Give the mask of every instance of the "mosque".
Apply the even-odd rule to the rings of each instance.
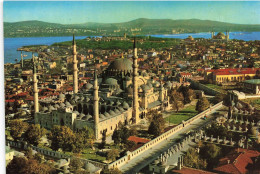
[[[226,31],[226,36],[223,32],[219,32],[219,33],[215,35],[215,32],[211,32],[211,39],[214,41],[227,41],[228,43],[229,37],[229,31]]]
[[[78,77],[77,58],[76,43],[73,35],[73,96],[67,100],[64,94],[60,94],[56,99],[48,100],[41,100],[40,102],[42,106],[39,112],[37,78],[34,79],[34,90],[35,124],[39,124],[45,128],[50,129],[55,125],[64,125],[69,127],[75,131],[79,130],[85,127],[91,127],[95,132],[96,139],[101,139],[103,135],[109,135],[118,127],[119,121],[125,125],[138,123],[147,116],[145,115],[151,110],[165,110],[169,109],[169,97],[167,92],[172,86],[171,82],[166,82],[164,85],[162,82],[156,81],[146,71],[138,71],[136,39],[134,39],[133,57],[131,59],[125,58],[121,58],[117,59],[110,64],[107,69],[100,74],[99,75],[95,69],[93,82],[86,83],[83,88],[79,91],[78,86]],[[34,67],[34,75],[36,78],[36,71]]]

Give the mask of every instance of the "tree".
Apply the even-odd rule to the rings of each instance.
[[[65,151],[72,151],[73,149],[74,144],[75,140],[75,135],[74,133],[69,127],[65,126],[60,126],[56,125],[52,128],[51,132],[48,137],[51,141],[51,148],[54,150],[59,150],[57,149],[61,148]]]
[[[77,153],[80,153],[83,149],[87,147],[92,147],[93,149],[93,145],[94,143],[95,137],[93,129],[92,129],[88,127],[84,127],[84,128],[79,131],[79,132],[75,134],[75,141],[73,147],[73,151]]]
[[[214,104],[216,104],[224,100],[225,96],[224,94],[220,93],[216,94],[216,95],[213,99]]]
[[[148,130],[148,134],[149,133],[155,136],[159,136],[160,134],[164,132],[165,125],[165,121],[162,114],[157,113],[153,115],[152,121],[149,126]]]
[[[118,149],[112,149],[108,151],[107,156],[107,160],[111,161],[115,161],[117,159],[115,158],[119,156],[119,152]]]
[[[192,89],[189,89],[191,88],[187,86],[183,86],[183,85],[179,87],[178,92],[182,93],[183,99],[184,104],[188,104],[189,103],[193,100],[194,96],[194,93]]]
[[[189,148],[187,151],[185,156],[184,157],[184,166],[198,169],[204,169],[207,167],[207,163],[206,160],[200,159],[198,152],[193,148]]]
[[[106,144],[106,134],[107,130],[103,130],[102,134],[102,138],[100,146],[100,148],[104,148]]]
[[[23,157],[14,157],[12,161],[7,165],[6,169],[6,173],[13,174],[50,174],[55,173],[55,169],[45,164],[40,164],[37,160],[33,159],[27,159]]]
[[[7,165],[6,169],[6,173],[13,174],[22,174],[21,171],[23,168],[24,167],[25,167],[27,162],[25,158],[21,157],[14,157],[12,161]]]
[[[120,144],[121,142],[120,131],[116,129],[115,129],[112,136],[112,140],[113,140],[115,144]]]
[[[24,134],[24,139],[29,143],[36,146],[39,144],[41,137],[42,137],[46,134],[47,130],[43,128],[41,128],[39,124],[33,125],[35,124],[31,124],[27,130]]]
[[[220,137],[225,137],[229,139],[234,137],[233,136],[232,132],[229,132],[227,128],[221,125],[216,125],[218,124],[214,123],[211,126],[211,127],[206,128],[205,131],[206,135],[210,136],[213,135],[215,137],[219,136]]]
[[[174,90],[171,91],[170,98],[170,103],[172,103],[172,107],[177,113],[182,106],[183,108],[184,103],[182,102],[184,102],[184,98],[182,93],[180,92],[176,92],[178,91],[174,89]]]
[[[105,169],[100,173],[105,174],[122,174],[122,172],[117,168],[113,168],[111,169]]]
[[[201,149],[200,153],[203,158],[206,159],[210,160],[216,158],[220,153],[220,149],[221,151],[220,147],[216,146],[218,145],[212,144],[208,144],[204,146]]]
[[[127,141],[126,146],[126,150],[128,151],[132,151],[132,149],[133,149],[138,145],[133,141]]]
[[[78,172],[75,172],[82,168],[84,164],[83,163],[79,158],[72,158],[69,165],[72,172],[73,170],[76,174]]]
[[[130,136],[135,134],[136,133],[136,129],[135,128],[129,129],[124,125],[120,122],[118,125],[118,128],[114,130],[112,137],[112,141],[113,139],[115,144],[121,144],[119,143],[126,144],[127,144],[127,140],[129,137]]]
[[[28,126],[28,124],[18,119],[10,121],[10,134],[13,138],[15,140],[19,139],[20,137],[21,139],[22,134],[27,130]]]
[[[199,99],[196,105],[196,111],[200,112],[198,113],[202,112],[208,108],[210,104],[208,100],[206,99],[208,98],[203,97]]]

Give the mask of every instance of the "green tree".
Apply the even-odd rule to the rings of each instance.
[[[75,172],[82,168],[84,164],[83,163],[80,159],[76,158],[72,158],[69,165],[71,170],[72,171],[76,173],[78,172]]]
[[[29,143],[36,146],[39,144],[41,138],[45,135],[46,135],[47,130],[43,128],[41,128],[39,124],[33,125],[35,124],[31,124],[27,130],[24,134],[24,139]]]
[[[188,104],[189,103],[193,100],[194,96],[194,91],[191,89],[189,88],[191,87],[185,86],[182,85],[182,86],[178,88],[178,92],[181,92],[183,97],[183,100],[184,104]]]
[[[12,161],[7,165],[6,169],[6,173],[11,174],[22,174],[21,171],[26,165],[27,163],[26,159],[22,157],[14,157]]]
[[[208,102],[207,98],[204,97],[200,98],[197,102],[196,107],[196,111],[200,112],[198,113],[202,112],[207,109],[210,105],[209,100]]]
[[[27,159],[23,157],[14,157],[12,161],[7,165],[6,169],[6,173],[15,174],[50,174],[55,173],[55,169],[50,166],[49,166],[45,164],[40,164],[37,160],[33,159]]]
[[[148,129],[148,133],[154,135],[155,137],[158,136],[164,132],[165,125],[165,121],[162,114],[158,113],[157,113],[155,114],[154,114],[152,118],[152,122],[150,124]]]
[[[221,151],[220,147],[216,146],[218,145],[212,144],[208,144],[204,146],[202,146],[200,153],[203,158],[206,159],[210,160],[216,158],[220,153],[220,149]]]
[[[224,94],[220,93],[218,93],[213,99],[214,104],[216,104],[224,100],[225,96]]]
[[[119,156],[119,152],[118,149],[112,149],[108,151],[107,156],[107,160],[111,161],[115,161],[117,159],[115,158]]]
[[[223,138],[225,137],[229,139],[234,137],[233,136],[232,132],[229,132],[227,128],[221,125],[216,125],[218,124],[214,123],[211,126],[211,127],[206,128],[205,131],[206,135],[209,136],[214,135],[212,136],[216,137],[220,136],[218,137]]]
[[[13,138],[14,140],[18,140],[27,129],[28,128],[28,124],[20,120],[17,119],[15,120],[10,121],[10,134]]]
[[[193,148],[189,148],[187,151],[185,156],[184,157],[184,166],[198,169],[205,169],[207,167],[207,163],[206,160],[201,159],[199,156],[198,152]]]
[[[93,148],[93,144],[94,144],[95,137],[93,129],[92,129],[88,127],[84,127],[84,128],[79,131],[79,132],[75,134],[75,141],[73,147],[73,151],[77,153],[80,153],[84,148],[89,147]]]
[[[113,168],[111,169],[105,169],[100,173],[105,174],[122,174],[122,172],[117,168]]]
[[[172,105],[172,107],[177,113],[182,106],[183,108],[184,102],[184,98],[182,93],[181,92],[177,92],[177,90],[172,90],[170,96],[170,102]]]
[[[69,127],[65,126],[60,126],[56,125],[52,128],[51,132],[48,137],[51,141],[51,148],[54,150],[59,150],[57,149],[61,148],[65,151],[72,151],[74,146],[75,139],[75,135],[74,133]]]

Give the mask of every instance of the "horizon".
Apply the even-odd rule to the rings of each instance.
[[[221,1],[197,1],[199,2],[188,1],[129,1],[62,1],[5,1],[3,5],[4,8],[3,13],[4,22],[8,22],[12,23],[14,22],[31,21],[36,20],[50,23],[69,24],[81,24],[90,22],[99,23],[120,23],[135,20],[140,18],[153,19],[187,20],[194,19],[215,21],[236,24],[260,24],[260,1],[231,1],[227,2]]]
[[[247,24],[235,23],[219,21],[204,19],[199,19],[195,18],[185,19],[158,19],[152,18],[154,19],[148,18],[136,18],[136,19],[120,22],[107,23],[105,22],[90,22],[76,23],[72,23],[64,24],[56,22],[51,22],[40,20],[28,20],[12,22],[4,21],[4,23],[12,23],[27,22],[31,22],[35,21],[40,22],[49,23],[65,25],[79,25],[89,23],[107,24],[113,24],[129,22],[141,19],[148,20],[170,20],[174,21],[187,20],[195,20],[206,21],[210,21],[224,23],[234,24],[243,25],[260,25],[260,24]]]

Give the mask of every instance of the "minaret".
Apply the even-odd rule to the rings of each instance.
[[[32,54],[33,68],[33,84],[34,100],[34,109],[35,113],[39,112],[38,96],[38,92],[37,81],[38,81],[37,79],[36,64],[34,56],[34,54]]]
[[[138,78],[138,68],[137,59],[138,59],[137,55],[136,38],[134,38],[134,45],[133,49],[134,53],[133,58],[133,79],[132,77],[133,81],[133,116],[135,123],[138,123],[139,121],[139,111],[138,94],[138,82],[137,84]]]
[[[211,35],[211,39],[214,39],[214,32],[212,30]]]
[[[73,33],[73,44],[72,42],[73,48],[73,90],[74,94],[78,93],[78,76],[77,61],[77,57],[76,44],[75,37]]]
[[[164,96],[163,92],[164,88],[162,82],[161,82],[160,86],[159,95],[159,99],[162,103],[164,100]]]
[[[230,40],[229,39],[229,31],[227,29],[226,34],[226,41]]]
[[[93,100],[94,100],[93,109],[95,125],[95,136],[97,140],[98,138],[98,134],[99,128],[98,130],[99,118],[99,101],[98,88],[99,90],[98,84],[98,80],[96,72],[96,68],[94,74],[94,85]]]
[[[21,67],[23,70],[23,55],[21,50]]]

